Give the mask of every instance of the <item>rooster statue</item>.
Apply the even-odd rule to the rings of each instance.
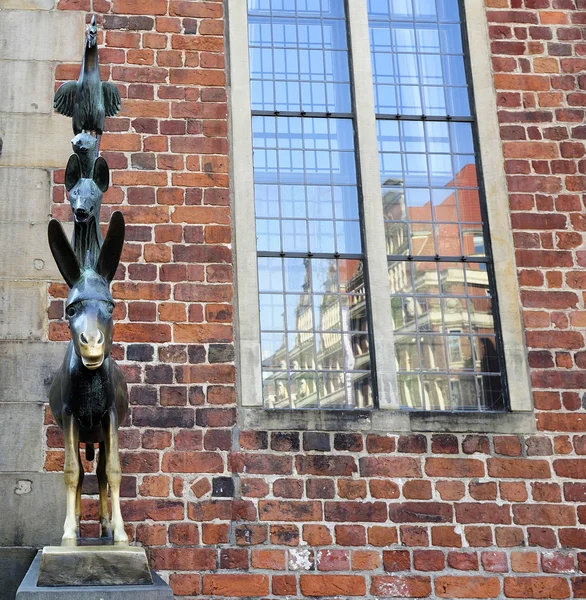
[[[105,117],[117,115],[121,107],[121,100],[119,92],[115,85],[109,82],[101,82],[99,68],[96,19],[93,15],[88,31],[80,74],[78,80],[64,83],[57,91],[54,98],[54,108],[58,113],[72,118],[73,131],[75,135],[85,132],[94,132],[100,137],[103,131]]]

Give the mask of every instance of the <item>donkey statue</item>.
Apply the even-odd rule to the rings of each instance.
[[[82,161],[77,154],[72,154],[68,161],[65,174],[65,186],[68,192],[74,218],[74,228],[72,244],[81,267],[95,267],[103,240],[99,225],[100,211],[103,193],[107,191],[109,184],[109,168],[104,158],[100,157],[96,158],[93,164],[91,177],[85,177],[82,168]]]
[[[128,407],[128,395],[124,374],[110,355],[113,336],[113,299],[109,288],[120,260],[124,238],[124,218],[120,212],[113,212],[107,234],[94,266],[84,265],[77,257],[58,221],[50,220],[48,231],[49,245],[60,272],[70,289],[67,300],[66,314],[72,338],[69,344],[64,361],[50,389],[50,405],[52,413],[64,433],[65,449],[64,473],[66,486],[67,508],[62,544],[76,546],[81,515],[81,490],[83,475],[79,445],[85,442],[87,455],[93,455],[93,444],[99,443],[97,474],[99,489],[99,515],[102,537],[113,537],[115,543],[128,543],[121,514],[119,497],[121,478],[118,441],[118,425],[124,420]],[[109,485],[113,516],[110,522],[108,510],[107,489]]]

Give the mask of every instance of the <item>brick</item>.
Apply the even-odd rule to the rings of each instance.
[[[292,474],[292,457],[286,456],[255,454],[232,453],[229,458],[230,469],[234,472],[245,472],[248,474]]]
[[[456,505],[456,520],[460,523],[483,523],[506,524],[511,523],[510,505],[499,505],[492,503],[471,503],[463,502]]]
[[[398,550],[386,551],[383,551],[383,564],[385,572],[409,571],[411,565],[410,552],[403,550]]]
[[[379,597],[408,598],[427,598],[431,592],[431,582],[429,577],[419,576],[405,576],[401,575],[395,576],[377,576],[372,577],[370,592],[373,596]]]
[[[452,551],[448,553],[448,567],[458,570],[473,571],[478,570],[479,566],[478,557],[475,552],[456,552]]]
[[[371,545],[377,547],[383,547],[392,545],[397,543],[398,539],[397,531],[395,527],[377,526],[371,526],[368,530],[368,540]]]
[[[464,496],[465,492],[465,486],[463,482],[459,481],[438,481],[435,485],[436,489],[440,496],[442,500],[446,501],[451,500],[460,500]]]
[[[319,432],[305,432],[303,436],[303,449],[307,451],[318,451],[325,452],[330,451],[331,447],[330,434]]]
[[[204,594],[222,597],[260,597],[269,594],[269,579],[267,575],[247,574],[242,573],[238,574],[232,574],[218,573],[216,574],[205,574],[203,577],[203,584],[202,589]]]
[[[434,477],[484,477],[484,465],[481,460],[471,459],[443,458],[430,458],[426,458],[425,467],[425,471],[427,475]]]
[[[451,505],[443,503],[433,502],[407,502],[403,503],[391,504],[389,511],[389,516],[392,521],[399,523],[428,522],[434,523],[451,522],[453,515],[453,509]]]
[[[549,463],[543,460],[517,459],[504,459],[492,458],[487,460],[489,476],[500,478],[510,478],[545,479],[551,477]]]
[[[306,501],[302,502],[290,501],[260,500],[258,505],[259,509],[259,518],[263,521],[320,521],[322,518],[322,507],[320,502],[314,501]]]
[[[368,453],[390,453],[394,452],[396,445],[395,438],[390,436],[385,436],[374,434],[368,434],[366,438],[366,448]]]
[[[400,495],[400,490],[398,485],[394,482],[383,479],[371,479],[369,482],[369,487],[371,495],[375,498],[398,498]]]
[[[338,433],[334,435],[334,449],[337,451],[342,451],[359,452],[362,450],[363,446],[362,436],[360,434],[348,433]]]
[[[542,570],[547,573],[573,573],[576,571],[575,562],[575,555],[558,551],[554,551],[552,552],[545,552],[541,554],[541,562]]]
[[[504,591],[507,597],[512,598],[570,598],[570,588],[567,580],[563,578],[551,577],[535,577],[505,577],[504,582]]]
[[[163,457],[162,466],[163,472],[180,473],[221,473],[224,469],[224,461],[220,454],[212,452],[168,452]]]
[[[334,527],[336,543],[343,546],[362,546],[366,544],[366,531],[364,527],[359,525],[337,525]]]
[[[384,522],[387,518],[387,511],[386,504],[382,502],[325,502],[324,508],[326,521],[345,522]]]
[[[274,595],[281,596],[297,596],[297,581],[294,575],[276,575],[272,577],[272,591]]]
[[[435,579],[434,586],[436,595],[441,598],[496,598],[500,592],[500,583],[497,577],[475,576],[442,576]]]
[[[303,540],[312,546],[317,546],[330,545],[332,542],[332,537],[330,532],[326,526],[323,525],[303,524]]]
[[[268,533],[266,525],[253,525],[248,524],[244,525],[239,525],[235,528],[236,542],[239,546],[254,546],[258,544],[263,544],[266,542]]]
[[[408,435],[400,436],[398,440],[398,451],[404,453],[424,453],[427,449],[427,438],[422,434],[410,434]]]
[[[296,456],[296,462],[297,472],[300,474],[305,474],[329,476],[333,476],[337,475],[344,476],[349,476],[357,470],[354,458],[342,456],[314,455],[307,455],[305,456]]]
[[[319,550],[316,554],[316,563],[318,571],[348,571],[350,568],[350,552],[343,550]]]
[[[533,552],[511,552],[511,570],[517,573],[534,573],[539,571],[539,562],[537,553]]]
[[[284,570],[286,566],[286,555],[284,550],[269,550],[253,549],[251,553],[251,566],[258,569],[277,570]]]
[[[307,479],[306,486],[306,493],[308,498],[320,499],[330,499],[335,497],[335,483],[332,479],[315,478]]]
[[[201,584],[201,576],[198,574],[172,573],[169,578],[169,583],[175,595],[180,596],[191,596],[200,594]]]
[[[121,506],[122,514],[125,521],[143,521],[147,519],[151,519],[155,521],[162,521],[179,520],[183,518],[184,508],[183,502],[158,499],[149,499],[133,498],[132,501],[122,501]]]
[[[554,504],[534,504],[532,505],[513,505],[513,516],[515,524],[524,525],[559,525],[564,526],[576,524],[576,517],[574,507],[570,506],[562,506]]]
[[[315,597],[332,596],[363,596],[366,592],[366,585],[363,577],[356,575],[323,575],[301,574],[299,580],[301,593],[305,596]]]
[[[452,526],[436,526],[432,528],[432,543],[434,546],[447,547],[454,547],[458,548],[462,546],[461,534]]]
[[[338,491],[338,495],[343,498],[350,500],[354,500],[358,498],[366,498],[367,486],[366,481],[362,480],[346,479],[338,479],[337,485]]]
[[[431,448],[433,453],[448,454],[458,454],[458,440],[456,436],[448,434],[433,434],[432,437],[432,446]]]
[[[432,489],[431,482],[424,480],[412,480],[404,483],[402,490],[403,496],[407,499],[413,499],[428,500],[432,498]]]
[[[373,550],[354,550],[352,553],[352,570],[357,571],[363,570],[366,571],[372,571],[378,569],[380,565],[380,557],[378,552]]]
[[[445,559],[444,552],[437,550],[415,550],[413,553],[413,565],[416,570],[425,571],[442,571],[445,567]]]
[[[173,523],[169,525],[169,542],[175,545],[184,546],[197,545],[199,542],[199,534],[197,526],[191,523]]]
[[[379,476],[388,477],[421,477],[421,467],[419,461],[413,458],[399,457],[386,458],[372,457],[364,457],[359,459],[360,475],[367,477]]]

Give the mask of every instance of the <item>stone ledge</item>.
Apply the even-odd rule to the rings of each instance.
[[[41,556],[41,552],[39,552],[22,582],[16,594],[16,600],[79,600],[83,597],[83,600],[173,600],[173,594],[171,589],[157,574],[153,572],[154,585],[101,586],[65,587],[43,588],[37,587],[36,583],[38,578]]]
[[[240,406],[238,410],[240,426],[244,429],[271,430],[328,431],[390,432],[402,433],[409,432],[496,433],[527,434],[536,432],[535,414],[531,411],[521,412],[478,413],[466,412],[421,412],[397,410],[269,410]]]

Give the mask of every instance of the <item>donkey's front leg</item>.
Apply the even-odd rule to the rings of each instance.
[[[62,540],[62,545],[77,545],[77,540],[79,523],[77,516],[77,491],[80,478],[81,466],[79,456],[79,434],[77,424],[72,415],[63,415],[63,424],[65,452],[64,475],[66,490],[66,497],[67,509]]]
[[[104,441],[99,443],[99,451],[97,467],[96,471],[99,488],[99,516],[101,528],[101,537],[112,537],[112,529],[108,509],[108,486],[106,470],[106,454]]]
[[[79,448],[79,444],[77,444],[78,448],[77,451],[78,459],[78,463],[80,467],[79,472],[79,477],[76,492],[76,518],[78,530],[80,526],[81,520],[81,504],[82,488],[84,476],[84,472],[83,465]]]
[[[103,426],[105,433],[106,465],[106,474],[110,490],[112,510],[112,517],[111,521],[115,543],[128,543],[128,537],[124,529],[124,525],[120,508],[120,497],[121,469],[119,457],[118,434],[118,420],[115,406],[111,406],[104,418]]]

